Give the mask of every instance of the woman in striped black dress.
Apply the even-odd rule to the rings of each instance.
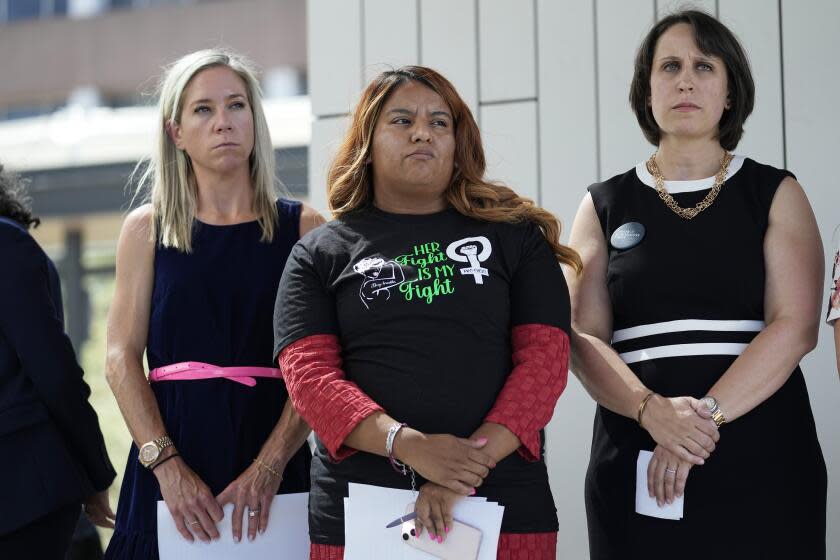
[[[639,48],[630,98],[639,123],[658,152],[629,171],[590,188],[579,209],[569,242],[583,257],[584,274],[567,276],[573,302],[573,368],[598,405],[585,493],[592,559],[781,558],[825,558],[826,472],[799,360],[816,346],[823,269],[821,241],[805,192],[791,173],[733,154],[753,105],[754,89],[746,56],[730,30],[703,12],[687,11],[668,16],[655,25]]]

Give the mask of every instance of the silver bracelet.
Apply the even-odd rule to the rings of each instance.
[[[397,435],[402,428],[408,426],[404,423],[395,423],[389,427],[388,433],[386,438],[385,449],[386,453],[388,457],[393,463],[395,459],[393,455],[393,447],[395,439]]]

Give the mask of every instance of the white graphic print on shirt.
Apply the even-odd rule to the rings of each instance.
[[[455,275],[455,266],[451,261],[467,263],[471,266],[459,269],[461,274],[465,276],[472,275],[476,284],[484,284],[484,277],[489,277],[489,271],[480,265],[493,253],[490,241],[484,236],[466,238],[453,242],[443,251],[439,242],[430,242],[414,245],[409,252],[390,259],[380,256],[367,256],[353,265],[353,270],[364,277],[358,293],[362,302],[368,310],[375,300],[391,300],[391,288],[397,288],[407,302],[415,300],[431,304],[437,297],[454,293],[456,288],[452,282]]]
[[[353,267],[354,271],[360,274],[364,277],[359,294],[361,300],[366,308],[370,308],[368,302],[384,296],[385,301],[390,299],[390,288],[398,286],[405,281],[405,275],[400,265],[392,260],[386,261],[379,257],[367,257],[356,263]]]
[[[461,275],[467,275],[472,274],[476,284],[483,284],[483,280],[482,276],[489,276],[488,270],[480,266],[480,263],[486,261],[489,257],[492,251],[491,245],[488,239],[483,236],[465,238],[451,243],[447,248],[446,253],[448,257],[455,261],[462,262],[469,262],[470,266],[465,268],[460,269]],[[481,244],[481,249],[479,252],[477,244]]]

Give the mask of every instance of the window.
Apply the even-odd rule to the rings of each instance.
[[[0,23],[23,21],[27,20],[57,16],[63,16],[67,15],[68,5],[68,0],[0,0]]]
[[[8,4],[7,11],[7,21],[15,21],[38,18],[41,14],[41,6],[42,2],[39,0],[7,0]]]

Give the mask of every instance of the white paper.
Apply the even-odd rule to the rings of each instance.
[[[641,450],[637,459],[635,511],[640,514],[664,519],[679,520],[683,518],[684,496],[679,497],[675,497],[673,503],[664,502],[661,508],[657,503],[655,497],[650,497],[648,492],[647,479],[647,474],[648,466],[653,456],[651,451]]]
[[[233,504],[227,504],[224,508],[224,518],[216,525],[220,535],[219,540],[205,543],[197,539],[191,544],[178,531],[174,521],[164,501],[158,501],[157,508],[159,556],[161,560],[227,560],[231,558],[246,558],[250,560],[297,560],[309,558],[308,511],[308,493],[276,495],[272,501],[267,529],[262,535],[258,533],[254,541],[249,541],[247,535],[247,512],[243,519],[242,539],[238,544],[233,540],[231,523]]]
[[[403,490],[351,483],[349,487],[349,497],[344,499],[345,511],[345,560],[367,560],[383,558],[390,560],[428,560],[435,557],[406,545],[402,540],[399,526],[386,530],[385,525],[406,513],[406,506],[416,500],[416,494],[409,490]],[[482,539],[478,560],[495,560],[504,507],[494,502],[489,502],[484,498],[466,498],[455,505],[453,512],[455,518],[482,531]]]

